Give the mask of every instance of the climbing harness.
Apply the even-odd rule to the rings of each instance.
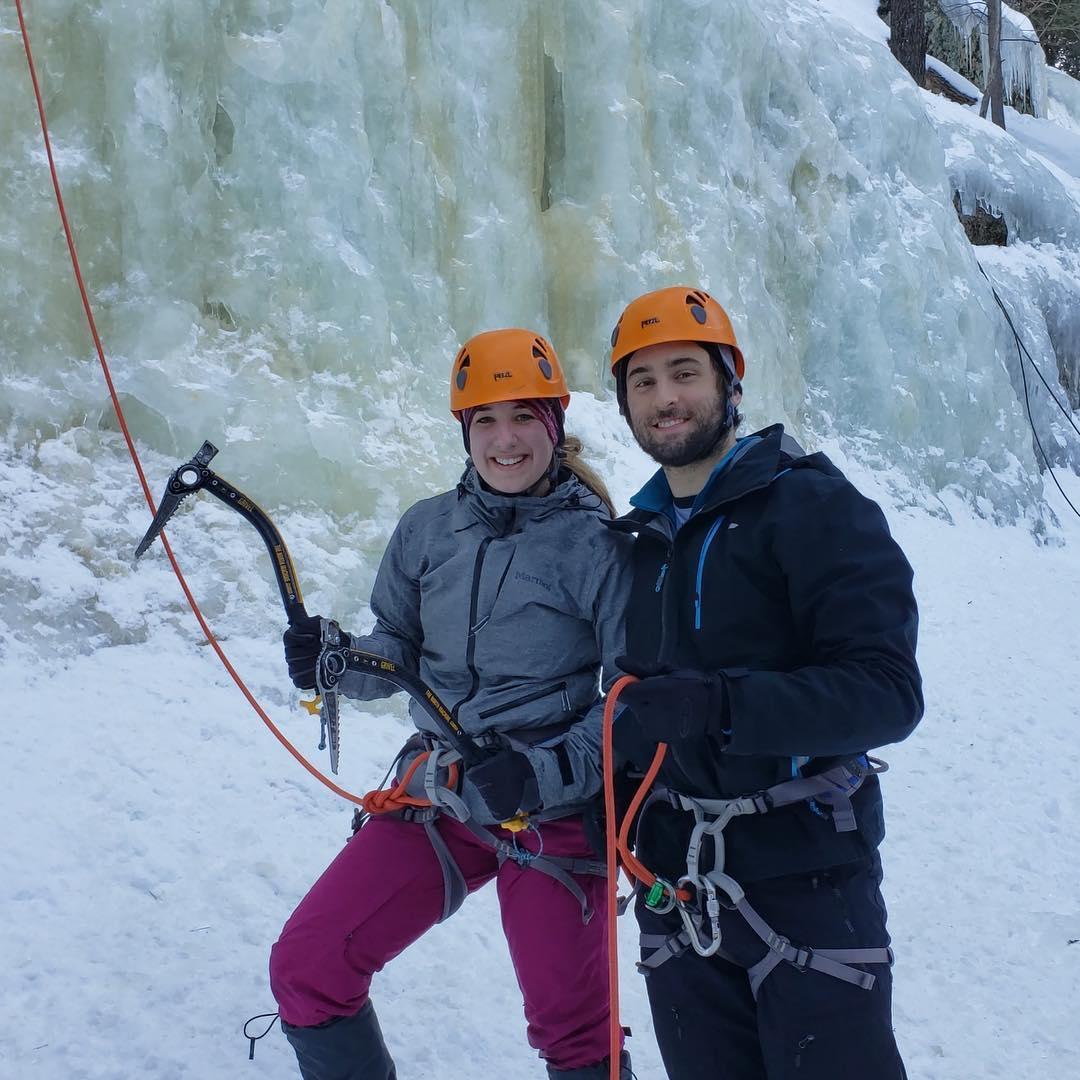
[[[682,930],[668,936],[642,935],[641,946],[654,951],[636,966],[646,975],[664,962],[691,947],[699,956],[723,955],[720,919],[722,909],[737,911],[768,948],[765,957],[747,971],[755,998],[763,979],[782,961],[800,970],[816,970],[865,989],[873,988],[875,976],[849,965],[893,963],[891,948],[821,949],[798,946],[772,929],[750,904],[742,887],[724,871],[725,855],[724,829],[735,817],[762,814],[811,799],[832,806],[832,822],[837,832],[852,832],[857,826],[850,798],[869,777],[885,772],[887,764],[865,755],[813,776],[793,778],[754,794],[732,799],[710,799],[693,797],[661,787],[653,791],[642,809],[642,815],[655,803],[666,803],[695,817],[687,849],[687,871],[674,885],[658,881],[662,889],[648,892],[644,903],[660,914],[676,909],[683,924]],[[712,841],[713,865],[706,869],[701,856],[706,839]],[[693,900],[683,900],[676,889],[690,889]]]
[[[391,810],[399,819],[423,826],[439,863],[444,885],[444,904],[440,922],[445,920],[461,906],[468,894],[466,882],[444,839],[434,825],[438,817],[445,814],[462,824],[474,837],[494,851],[500,868],[508,859],[520,867],[544,873],[567,889],[580,905],[583,922],[588,923],[594,914],[587,897],[573,875],[606,876],[607,864],[602,860],[545,854],[541,824],[524,817],[500,826],[511,834],[509,841],[472,819],[468,807],[457,791],[456,772],[460,754],[429,733],[417,733],[408,740],[392,766],[398,778],[398,790],[402,791]],[[354,811],[353,832],[359,832],[371,814]],[[481,736],[476,741],[481,748],[499,743],[496,736]],[[523,839],[530,834],[536,837],[537,850],[525,846]]]

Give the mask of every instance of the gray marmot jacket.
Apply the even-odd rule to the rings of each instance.
[[[598,699],[600,669],[606,689],[621,674],[613,663],[624,647],[624,613],[629,590],[631,539],[604,526],[608,513],[596,496],[567,470],[554,490],[544,497],[506,497],[484,490],[470,462],[456,489],[417,503],[403,515],[383,556],[370,601],[377,621],[369,635],[353,638],[355,647],[379,654],[418,674],[453,711],[459,724],[473,736],[498,733],[527,754],[537,778],[542,806],[537,818],[559,817],[578,812],[601,788],[602,705]],[[391,695],[397,688],[371,676],[349,672],[339,687],[347,696],[366,701]],[[462,794],[479,823],[492,823],[486,808],[467,784]],[[426,713],[414,706],[411,715],[420,731],[431,730]]]

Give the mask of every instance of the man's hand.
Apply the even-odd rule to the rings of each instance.
[[[623,670],[637,669],[643,673],[640,681],[626,685],[619,697],[619,703],[627,709],[617,720],[613,732],[617,750],[636,764],[648,764],[641,759],[644,750],[660,742],[673,743],[709,735],[724,741],[730,727],[726,688],[723,677],[687,669],[660,670],[656,668],[647,669],[620,658],[619,665]]]
[[[529,812],[536,809],[538,804],[536,776],[527,756],[523,753],[510,749],[492,751],[485,759],[467,770],[466,777],[490,811],[493,818],[498,821],[507,821],[517,816],[519,812]]]

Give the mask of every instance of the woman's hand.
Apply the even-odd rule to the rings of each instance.
[[[316,688],[316,669],[319,656],[322,648],[321,631],[323,620],[320,616],[304,615],[290,624],[283,635],[284,652],[290,678],[297,688],[307,690]],[[351,637],[342,630],[341,635],[341,644],[348,648],[351,644]]]
[[[514,818],[521,812],[527,813],[536,809],[539,804],[536,775],[527,756],[517,750],[503,749],[493,751],[482,761],[467,770],[466,777],[485,804],[495,820],[504,821]]]

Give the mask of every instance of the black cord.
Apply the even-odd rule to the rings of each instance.
[[[250,1044],[249,1053],[249,1060],[253,1060],[255,1052],[255,1045],[258,1040],[264,1037],[269,1033],[275,1022],[278,1018],[279,1014],[276,1012],[271,1014],[259,1014],[248,1019],[245,1023],[243,1029],[244,1036],[248,1039]],[[257,1036],[253,1036],[248,1033],[248,1028],[250,1024],[260,1019],[264,1019],[269,1018],[269,1022],[263,1032]]]
[[[1033,369],[1073,429],[1080,435],[1080,429],[1073,419],[1067,406],[1061,402],[1050,385],[1042,374],[1027,348],[1023,343],[999,295],[991,284],[992,292],[997,303],[1005,317],[1013,334],[1019,349],[1022,349]]]
[[[982,266],[977,263],[981,272],[986,279],[996,302],[1004,316],[1014,337],[1018,354],[1018,359],[1024,391],[1026,409],[1035,444],[1057,489],[1073,512],[1080,518],[1080,512],[1066,494],[1057,478],[1053,468],[1039,438],[1032,415],[1028,383],[1024,362],[1025,355],[1031,365],[1053,400],[1074,430],[1080,435],[1080,431],[1067,408],[1058,398],[1042,374],[1023,342],[1004,304]]]
[[[1059,491],[1066,502],[1076,515],[1080,518],[1080,512],[1067,496],[1058,481],[1037,433],[1032,417],[1027,378],[1023,363],[1023,358],[1018,347],[1018,355],[1020,362],[1020,367],[1024,389],[1026,407],[1035,442],[1050,474]],[[1020,342],[1019,336],[1017,338],[1018,346]]]

